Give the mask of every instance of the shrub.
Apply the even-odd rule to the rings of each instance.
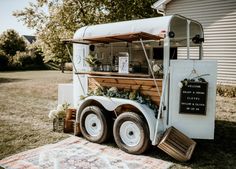
[[[35,53],[35,57],[33,57],[34,64],[37,65],[43,65],[44,63],[42,55],[36,54]]]
[[[33,59],[35,65],[43,65],[44,63],[44,59],[42,50],[39,45],[39,44],[35,42],[36,43],[31,44],[27,46],[27,51],[30,52]]]
[[[236,97],[236,86],[222,85],[217,85],[217,95],[227,97]]]
[[[12,70],[31,70],[46,69],[46,66],[44,64],[43,59],[41,55],[37,55],[33,52],[32,51],[28,51],[26,52],[17,52],[15,56],[14,54],[13,61],[13,63],[10,68]]]
[[[7,68],[9,61],[9,60],[6,54],[1,50],[0,51],[0,70],[5,70]]]
[[[25,51],[26,49],[26,44],[22,37],[20,37],[20,36],[16,31],[12,29],[9,29],[5,31],[0,35],[0,49],[4,51],[10,57],[14,56],[15,55],[17,51]]]
[[[17,52],[15,56],[14,54],[13,60],[13,64],[18,67],[21,66],[21,67],[25,67],[25,66],[34,64],[34,62],[30,52]]]

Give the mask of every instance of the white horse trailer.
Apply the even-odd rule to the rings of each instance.
[[[151,142],[152,145],[157,145],[164,131],[169,127],[173,126],[189,137],[199,139],[214,139],[215,117],[216,87],[216,76],[217,62],[212,60],[202,60],[203,56],[203,49],[204,35],[202,25],[198,22],[179,15],[168,16],[128,21],[88,26],[83,27],[77,30],[73,39],[64,41],[73,43],[73,56],[72,60],[74,65],[73,76],[73,83],[69,93],[73,93],[73,96],[66,96],[69,85],[65,86],[65,90],[63,90],[63,85],[60,86],[59,97],[72,98],[69,102],[77,109],[76,122],[85,138],[92,142],[101,143],[105,141],[113,134],[115,141],[119,148],[129,153],[138,154],[143,153]],[[97,86],[108,87],[115,87],[119,90],[129,89],[134,90],[139,89],[142,94],[150,99],[154,104],[158,106],[158,111],[156,111],[146,104],[133,100],[125,98],[119,98],[102,94],[98,95],[89,95],[90,90],[94,90]],[[96,71],[91,71],[85,59],[92,52],[101,64],[98,66]],[[60,105],[67,99],[60,98]],[[81,95],[86,97],[81,99]]]

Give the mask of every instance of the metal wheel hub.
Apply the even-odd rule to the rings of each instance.
[[[101,122],[97,115],[93,114],[89,114],[85,119],[85,128],[89,135],[96,137],[97,136],[100,134],[101,134],[102,130]]]
[[[126,144],[126,145],[131,147],[136,146],[138,145],[141,139],[141,133],[139,128],[134,122],[130,121],[125,121],[120,127],[120,132],[119,130],[120,137],[124,144]]]

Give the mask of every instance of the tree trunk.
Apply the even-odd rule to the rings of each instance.
[[[61,68],[61,72],[64,73],[65,65],[64,61],[63,63],[62,61],[60,67]]]

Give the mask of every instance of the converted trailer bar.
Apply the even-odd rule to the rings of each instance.
[[[203,58],[202,45],[204,38],[204,34],[201,24],[196,21],[178,15],[136,20],[96,25],[82,27],[76,31],[73,39],[63,41],[66,43],[73,43],[73,53],[72,62],[74,66],[73,83],[73,99],[72,104],[77,108],[76,125],[79,126],[85,138],[94,142],[100,143],[106,140],[109,136],[111,126],[107,121],[114,119],[113,135],[118,146],[123,150],[130,153],[139,154],[146,150],[149,139],[153,145],[157,145],[165,130],[173,126],[191,138],[210,139],[214,138],[215,103],[216,93],[216,61],[200,60]],[[159,108],[157,113],[152,109],[146,105],[134,100],[112,97],[107,97],[103,92],[103,95],[87,95],[92,90],[96,90],[97,86],[102,87],[110,88],[114,87],[118,90],[139,90],[143,95],[148,96]],[[112,70],[108,71],[100,70],[91,71],[85,60],[90,53],[94,53],[101,62],[102,66],[106,66]],[[121,57],[128,59],[128,72],[122,73],[115,68],[121,68]],[[157,77],[154,70],[155,65],[163,67],[162,75]],[[130,67],[129,62],[140,62],[140,68],[138,72],[134,71],[137,67]],[[79,98],[83,94],[86,98],[82,100]],[[124,51],[127,56],[123,57]],[[181,54],[186,51],[185,55]],[[109,63],[110,67],[106,65]],[[111,65],[114,63],[118,65]]]

